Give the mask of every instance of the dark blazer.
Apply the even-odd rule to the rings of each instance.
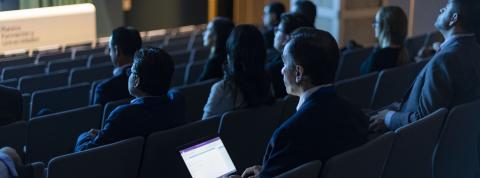
[[[99,104],[104,105],[108,103],[108,102],[115,101],[131,97],[131,96],[128,90],[128,78],[127,73],[126,71],[130,68],[131,64],[130,66],[126,66],[122,68],[120,74],[114,76],[102,82],[96,87],[94,97],[94,103],[92,104]]]
[[[273,48],[273,46],[275,34],[274,28],[265,27],[263,31],[262,30],[262,35],[264,39],[266,46],[267,49]]]
[[[418,120],[435,111],[440,108],[444,107],[450,109],[454,106],[470,102],[475,100],[480,99],[480,46],[478,45],[474,36],[458,36],[446,41],[441,48],[427,64],[418,75],[414,83],[401,104],[399,112],[395,113],[390,120],[389,129],[393,130]]]
[[[380,71],[384,69],[396,67],[400,52],[401,52],[401,48],[375,48],[371,54],[369,56],[362,64],[360,69],[361,73],[361,74],[365,74],[376,71]]]
[[[157,131],[164,130],[176,127],[184,123],[185,121],[185,102],[183,98],[174,93],[170,93],[167,95],[156,97],[145,97],[132,100],[130,104],[117,107],[109,116],[105,123],[104,127],[100,130],[97,136],[93,137],[87,132],[80,135],[75,148],[75,151],[80,151],[99,146],[115,142],[137,136],[142,136],[146,137],[150,134]]]
[[[7,87],[0,85],[0,126],[7,125],[22,119],[23,101],[21,93],[19,90],[13,88]]]
[[[219,79],[223,78],[224,74],[224,71],[223,66],[226,61],[227,57],[225,53],[219,53],[217,54],[212,54],[207,61],[201,74],[197,80],[198,82],[216,78]]]
[[[273,177],[313,160],[320,160],[325,163],[330,157],[338,154],[356,147],[366,142],[368,127],[368,119],[359,109],[355,108],[346,101],[338,97],[334,92],[333,87],[319,89],[307,98],[298,111],[276,129],[268,145],[264,159],[263,167],[259,177]]]
[[[286,96],[287,95],[286,90],[283,79],[283,75],[281,73],[283,66],[282,56],[281,52],[277,51],[277,50],[272,48],[267,50],[267,59],[266,70],[268,74],[269,74],[272,81],[272,85],[274,92],[274,96],[277,98],[282,98]]]

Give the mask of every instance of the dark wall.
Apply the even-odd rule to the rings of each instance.
[[[125,14],[125,24],[128,25],[133,26],[142,31],[164,28],[168,28],[196,24],[202,24],[208,22],[208,0],[134,0],[132,3],[132,9]]]

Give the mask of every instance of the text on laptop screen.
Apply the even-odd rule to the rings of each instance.
[[[195,145],[180,151],[180,153],[189,171],[193,178],[204,178],[221,177],[235,172],[236,170],[234,165],[223,143],[219,137],[214,138]]]

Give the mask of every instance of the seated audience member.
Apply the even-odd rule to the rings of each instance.
[[[275,29],[278,25],[280,22],[281,15],[285,12],[285,7],[282,3],[278,2],[272,2],[265,6],[264,9],[263,20],[264,28],[265,28],[262,34],[264,38],[266,45],[267,49],[273,48],[273,44],[275,33]]]
[[[271,91],[270,84],[265,70],[266,52],[263,38],[259,30],[255,27],[251,25],[240,25],[234,29],[227,42],[227,65],[224,79],[218,82],[213,85],[207,102],[204,109],[203,119],[219,115],[225,112],[242,108],[251,107],[255,107],[263,105],[273,101]]]
[[[203,35],[203,45],[208,48],[210,48],[210,54],[209,58],[206,63],[202,72],[197,81],[203,81],[216,78],[221,79],[224,75],[223,68],[224,64],[227,59],[226,54],[226,42],[231,32],[235,26],[233,22],[229,19],[224,17],[216,17],[213,21],[209,22],[206,30]]]
[[[254,166],[246,170],[241,177],[257,177],[264,178],[277,176],[310,161],[319,160],[325,162],[331,157],[365,143],[368,129],[368,120],[359,109],[354,107],[346,101],[335,94],[332,84],[339,58],[339,50],[335,39],[327,32],[310,28],[301,28],[287,44],[283,53],[284,66],[282,70],[286,87],[288,93],[300,97],[296,113],[279,126],[273,134],[267,147],[262,166]]]
[[[142,41],[139,32],[135,29],[131,27],[120,27],[113,30],[110,39],[108,49],[109,47],[109,53],[111,60],[115,67],[112,77],[102,82],[96,87],[94,97],[94,104],[100,104],[104,105],[109,102],[123,99],[131,97],[128,91],[128,77],[126,72],[131,66],[134,53],[142,47]]]
[[[22,96],[20,91],[14,88],[7,87],[0,85],[0,99],[1,97],[0,106],[0,126],[2,126],[7,125],[20,120],[22,119],[23,101]]]
[[[174,68],[174,64],[171,56],[161,49],[157,48],[143,48],[135,53],[133,64],[129,73],[128,87],[130,94],[136,98],[129,104],[117,107],[109,116],[101,130],[97,130],[93,129],[79,136],[75,150],[80,151],[94,147],[119,141],[137,136],[147,136],[153,132],[172,128],[181,125],[185,120],[185,103],[175,100],[175,96],[168,92]]]
[[[5,147],[1,149],[0,150],[0,178],[14,178],[19,177],[19,175],[17,171],[17,167],[21,166],[22,164],[21,158],[15,150],[9,147]]]
[[[271,77],[274,94],[276,98],[281,98],[287,95],[283,81],[281,71],[283,64],[281,54],[286,43],[290,38],[290,34],[296,29],[300,27],[311,27],[307,21],[304,16],[300,14],[295,14],[289,13],[282,15],[280,23],[276,30],[274,42],[274,48],[276,49],[271,49],[267,51],[267,62],[266,69]]]
[[[379,44],[361,66],[360,70],[362,74],[366,74],[372,72],[395,67],[409,62],[409,55],[403,44],[404,44],[407,34],[407,28],[408,24],[407,17],[401,8],[394,6],[382,7],[377,13],[373,25],[375,33],[375,36],[378,40]]]
[[[302,14],[306,18],[309,25],[310,26],[314,27],[315,25],[316,16],[317,12],[316,6],[312,1],[306,0],[296,0],[291,9],[291,12],[294,13]]]
[[[449,0],[446,7],[442,8],[438,17],[435,23],[435,27],[441,32],[445,39],[439,50],[420,72],[415,81],[400,105],[399,109],[389,110],[384,110],[371,117],[370,129],[374,131],[381,132],[388,130],[394,130],[414,122],[443,107],[450,109],[454,106],[474,101],[480,99],[480,47],[477,41],[479,41],[480,23],[480,1],[476,0]]]

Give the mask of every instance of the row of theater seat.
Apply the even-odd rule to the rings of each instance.
[[[417,122],[394,131],[386,133],[359,147],[332,157],[323,166],[317,161],[305,165],[279,176],[283,178],[295,177],[316,178],[322,168],[322,178],[340,178],[344,177],[375,178],[432,177],[438,178],[457,177],[474,177],[479,172],[479,150],[474,145],[478,144],[477,136],[480,124],[476,116],[480,115],[480,100],[472,103],[454,107],[449,113],[447,109],[440,109]],[[274,105],[256,109],[235,111],[224,114],[221,118],[199,121],[173,129],[153,133],[148,138],[137,137],[78,153],[67,154],[49,159],[47,172],[48,178],[72,177],[104,177],[127,178],[138,177],[142,178],[159,177],[189,177],[189,174],[178,152],[179,147],[194,140],[214,134],[220,134],[238,170],[242,170],[246,166],[259,163],[265,144],[274,128],[290,113],[285,113],[285,108],[289,106],[286,102],[280,100]],[[44,150],[54,152],[49,144],[43,144]],[[59,117],[54,119],[62,119],[61,123],[67,123],[68,117]],[[458,145],[467,145],[462,148]],[[245,146],[247,139],[249,144]]]
[[[75,174],[81,177],[101,177],[106,174],[90,175],[90,171],[97,172],[93,169],[77,174],[75,172],[98,163],[109,163],[102,168],[101,166],[94,169],[111,170],[109,177],[135,177],[142,159],[141,177],[158,177],[159,170],[166,177],[188,177],[188,172],[184,166],[177,149],[181,146],[194,140],[213,135],[220,135],[238,169],[244,169],[252,163],[260,162],[268,140],[275,128],[293,112],[296,101],[291,98],[279,100],[274,105],[253,109],[249,109],[229,112],[220,117],[195,122],[169,130],[154,133],[144,140],[136,138],[118,143],[97,148],[84,152],[71,154],[77,136],[83,131],[100,126],[102,109],[99,105],[85,107],[35,118],[27,122],[21,121],[0,129],[0,140],[8,140],[12,143],[16,143],[15,148],[21,150],[25,147],[25,162],[40,162],[49,163],[53,177],[70,177]],[[126,150],[116,148],[125,143],[135,144],[134,148],[128,145]],[[119,169],[114,166],[125,166],[129,164],[129,168]],[[91,159],[96,159],[95,163],[84,164]],[[124,174],[118,169],[136,174]],[[54,176],[56,172],[61,171],[65,174]],[[82,155],[90,155],[88,159],[84,159]],[[68,167],[76,165],[74,170]],[[248,142],[248,147],[241,146]],[[138,160],[135,162],[124,160]],[[57,166],[66,168],[58,169]]]
[[[335,156],[331,158],[323,165],[318,161],[314,161],[307,163],[278,177],[281,178],[290,178],[299,177],[312,178],[317,177],[320,170],[323,169],[321,178],[345,178],[349,177],[366,178],[403,178],[407,177],[438,178],[445,178],[458,177],[471,178],[480,176],[480,150],[478,150],[478,136],[480,128],[480,120],[477,118],[480,113],[480,99],[474,102],[454,107],[449,113],[447,109],[441,108],[417,122],[410,124],[395,131],[386,133],[375,139],[359,147]]]

